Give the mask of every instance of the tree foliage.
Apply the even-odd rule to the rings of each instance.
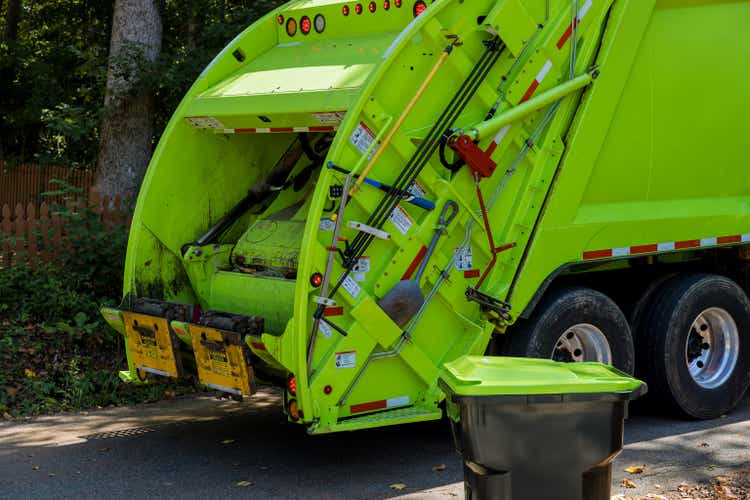
[[[8,161],[94,165],[97,156],[100,124],[103,114],[113,2],[92,2],[85,0],[21,0],[21,13],[16,40],[0,39],[0,158]],[[280,4],[282,0],[162,0],[160,4],[163,28],[162,54],[155,64],[135,57],[122,67],[130,68],[125,76],[132,80],[133,88],[148,89],[156,98],[154,144],[186,90],[212,58],[238,33],[270,9]],[[7,0],[0,17],[3,26],[7,25]]]

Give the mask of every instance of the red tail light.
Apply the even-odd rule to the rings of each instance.
[[[289,392],[292,396],[296,396],[296,379],[294,375],[295,374],[290,374],[287,380],[287,388]]]
[[[424,1],[420,0],[419,0],[414,4],[413,11],[414,17],[416,17],[420,15],[425,11],[427,7]]]
[[[384,0],[383,7],[384,10],[389,10],[391,5],[389,0]]]
[[[373,1],[368,4],[368,8],[371,13],[373,13],[376,11],[377,7],[376,3]]]
[[[342,8],[342,13],[344,16],[348,16],[350,12],[350,9],[348,5],[344,5]]]
[[[394,0],[394,4],[396,8],[401,8],[402,4],[402,0]]]
[[[317,272],[312,274],[310,278],[310,282],[312,286],[317,287],[321,286],[321,285],[323,281],[323,277],[321,273]]]
[[[363,6],[360,4],[356,4],[355,7],[355,13],[359,15],[360,14],[362,14],[363,10]]]
[[[301,32],[305,35],[309,34],[312,28],[312,22],[309,17],[305,16],[303,16],[300,21],[300,28]]]

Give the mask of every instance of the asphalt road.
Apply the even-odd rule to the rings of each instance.
[[[333,435],[307,436],[300,428],[280,421],[277,393],[266,391],[244,404],[207,397],[173,400],[156,404],[39,418],[24,422],[0,423],[0,498],[261,498],[265,499],[288,498],[463,498],[461,460],[453,451],[448,423],[443,421]],[[750,465],[750,398],[746,398],[739,409],[725,418],[709,422],[693,422],[633,415],[626,425],[626,449],[616,461],[613,494],[660,493],[681,483],[705,480]],[[623,471],[629,465],[645,465],[644,473],[634,476]],[[625,476],[636,484],[636,489],[625,489],[620,484]],[[400,490],[391,489],[394,484],[406,485]],[[444,471],[432,469],[444,465]]]

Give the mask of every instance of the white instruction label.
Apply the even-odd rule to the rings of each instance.
[[[356,351],[349,351],[345,352],[337,352],[335,355],[335,365],[337,369],[350,368],[356,367]]]
[[[390,216],[390,220],[401,234],[405,235],[409,230],[412,226],[414,222],[408,214],[404,209],[397,205],[394,209]]]
[[[319,230],[322,231],[330,231],[334,230],[335,226],[335,221],[329,218],[322,218],[320,221],[319,226]]]
[[[340,124],[344,117],[346,113],[345,111],[341,111],[337,112],[326,112],[312,113],[312,115],[319,123],[326,124]]]
[[[366,273],[362,272],[352,272],[351,276],[352,276],[354,280],[358,282],[362,282],[366,281]]]
[[[407,192],[408,192],[414,196],[416,196],[422,198],[425,196],[425,191],[420,184],[416,181],[415,181],[407,188]]]
[[[342,286],[353,298],[357,298],[361,290],[360,286],[351,276],[347,276],[345,280],[343,281]]]
[[[370,259],[368,255],[359,257],[357,262],[352,269],[352,272],[359,273],[367,273],[370,269]]]
[[[360,153],[364,154],[373,142],[375,138],[375,134],[361,121],[350,137],[350,141]],[[368,159],[371,158],[373,153],[377,150],[378,146],[377,144],[372,150],[368,156]]]
[[[321,320],[320,319],[318,328],[320,333],[327,339],[331,337],[333,330],[325,321]]]
[[[207,116],[194,116],[192,117],[186,117],[186,120],[193,126],[197,128],[208,129],[225,129],[226,127],[217,119],[213,117]]]
[[[472,270],[473,266],[473,259],[472,250],[470,246],[456,248],[454,252],[455,260],[455,268],[460,271]]]

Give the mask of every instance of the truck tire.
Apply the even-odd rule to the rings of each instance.
[[[696,419],[707,419],[719,417],[735,407],[750,384],[750,302],[742,289],[728,278],[706,274],[691,274],[675,278],[664,286],[652,305],[642,327],[639,349],[646,349],[639,358],[645,360],[639,370],[648,385],[651,404],[659,404],[667,409]]]
[[[592,289],[580,287],[569,287],[557,290],[546,296],[536,308],[530,318],[511,332],[506,354],[514,356],[544,358],[570,362],[597,361],[610,364],[627,373],[632,374],[634,369],[634,350],[633,341],[627,319],[619,308],[609,297]]]

